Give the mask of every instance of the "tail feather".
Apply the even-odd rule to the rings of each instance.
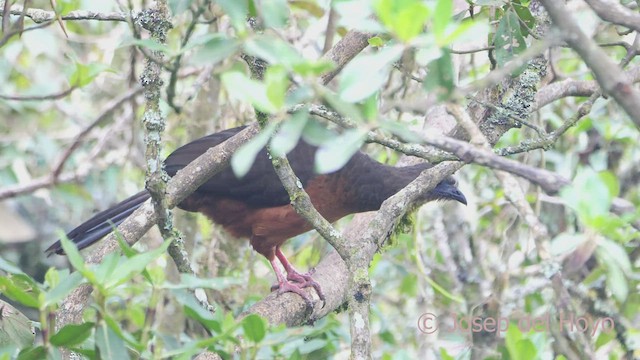
[[[150,196],[148,192],[144,190],[126,199],[110,208],[96,214],[88,220],[66,234],[67,238],[76,244],[79,249],[86,248],[111,232],[117,226],[121,223],[147,200]],[[58,240],[44,251],[50,255],[53,253],[64,254],[60,240]]]

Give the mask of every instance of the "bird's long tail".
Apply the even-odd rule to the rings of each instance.
[[[145,190],[132,196],[108,209],[98,213],[85,222],[80,225],[66,234],[67,238],[76,244],[79,249],[86,248],[111,232],[115,227],[121,223],[147,200],[151,195]],[[50,255],[51,253],[64,254],[61,244],[60,239],[44,251]]]

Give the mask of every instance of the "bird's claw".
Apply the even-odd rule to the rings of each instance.
[[[313,287],[322,301],[325,302],[325,297],[322,291],[320,285],[311,277],[312,271],[306,274],[302,274],[295,272],[291,272],[287,274],[287,280],[293,281],[299,284],[300,288]]]
[[[308,294],[303,290],[305,286],[303,286],[287,281],[285,281],[280,283],[272,285],[272,291],[277,290],[279,295],[287,292],[291,292],[299,295],[304,300],[307,307],[313,309],[313,304]]]
[[[295,293],[301,296],[308,307],[313,308],[312,301],[308,294],[302,289],[309,287],[313,287],[323,303],[322,308],[326,304],[325,297],[321,289],[320,285],[307,274],[291,273],[287,277],[287,281],[283,281],[273,285],[270,290],[273,291],[278,290],[278,294],[289,292]]]

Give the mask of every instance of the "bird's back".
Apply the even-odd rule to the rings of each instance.
[[[270,207],[284,205],[289,203],[289,197],[276,174],[266,151],[262,149],[257,155],[253,164],[248,173],[240,179],[236,177],[231,168],[228,167],[202,185],[197,191],[212,197],[216,196],[240,201],[252,207]],[[239,132],[245,128],[245,126],[230,129],[203,137],[177,149],[165,159],[166,171],[171,176],[202,154],[209,148],[216,146]],[[301,140],[287,157],[294,171],[304,186],[315,176],[314,169],[314,156],[317,148]]]

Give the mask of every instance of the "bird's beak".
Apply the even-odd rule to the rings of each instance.
[[[467,201],[465,196],[464,195],[459,189],[455,188],[451,191],[450,198],[459,202],[465,205],[467,205]]]
[[[438,197],[443,200],[454,200],[459,202],[467,206],[467,200],[463,193],[455,186],[441,183],[436,186],[435,191]]]

